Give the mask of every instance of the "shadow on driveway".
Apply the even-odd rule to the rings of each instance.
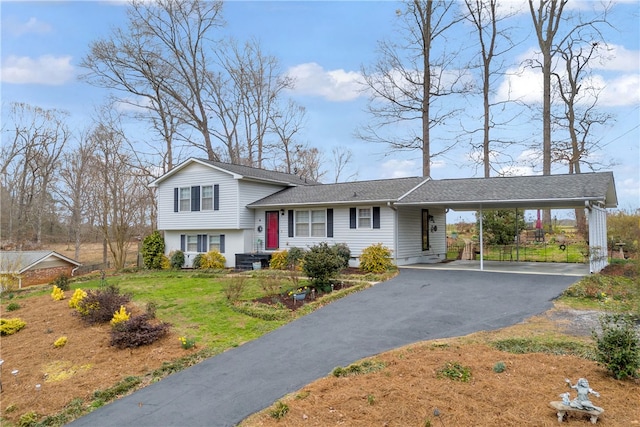
[[[251,414],[269,406],[280,398],[329,373],[337,366],[344,366],[363,358],[414,342],[466,335],[477,331],[504,328],[552,308],[552,300],[578,279],[570,276],[497,273],[493,272],[402,269],[397,277],[341,299],[253,341],[206,360],[101,408],[73,422],[71,426],[233,426]]]

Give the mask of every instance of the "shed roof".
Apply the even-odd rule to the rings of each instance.
[[[554,175],[522,176],[436,180],[430,180],[398,201],[396,205],[429,205],[449,207],[456,210],[475,210],[480,207],[489,209],[494,208],[553,208],[558,209],[582,207],[589,203],[598,202],[609,208],[618,206],[613,173],[611,172]]]
[[[10,273],[16,272],[20,274],[30,269],[40,263],[52,257],[65,261],[73,265],[78,266],[82,265],[79,262],[53,251],[0,251],[0,271]]]

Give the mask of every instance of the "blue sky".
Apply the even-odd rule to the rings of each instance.
[[[296,88],[288,95],[308,110],[303,140],[321,149],[329,157],[332,147],[347,147],[354,153],[350,172],[356,172],[358,180],[421,175],[420,153],[392,152],[385,146],[367,144],[353,136],[357,127],[367,123],[365,94],[360,91],[361,65],[370,65],[377,58],[376,45],[378,40],[397,37],[395,12],[401,5],[390,1],[299,2],[279,1],[232,1],[225,4],[223,12],[227,25],[224,31],[242,41],[254,36],[260,41],[265,52],[279,58],[282,69],[296,79]],[[126,7],[124,2],[72,1],[1,1],[0,5],[1,21],[1,90],[3,130],[10,103],[15,101],[45,108],[54,108],[69,111],[72,125],[79,130],[88,124],[95,107],[104,103],[106,92],[76,80],[82,71],[77,65],[87,53],[91,42],[107,36],[111,28],[126,24]],[[602,110],[615,116],[614,125],[597,130],[603,149],[590,156],[612,162],[620,208],[637,209],[640,204],[640,2],[627,0],[615,3],[610,20],[614,25],[603,32],[610,51],[609,59],[594,69],[594,79],[602,88]],[[499,92],[494,96],[499,98],[507,86],[527,104],[536,105],[541,97],[538,72],[517,66],[521,60],[535,56],[537,48],[531,29],[531,19],[526,8],[509,22],[521,43],[512,50],[510,71],[518,74],[501,79]],[[433,160],[432,179],[480,177],[483,171],[470,160],[468,140],[461,141],[454,150]],[[508,171],[515,174],[539,174],[541,166],[540,154],[521,146],[513,149],[512,157],[522,159],[521,165]],[[526,119],[501,132],[512,138],[541,139],[542,127],[541,122]],[[434,132],[435,141],[455,134],[455,123]],[[597,3],[573,0],[570,5],[587,13]],[[461,26],[452,37],[458,40],[471,39],[469,27]],[[464,106],[468,114],[477,111],[479,97],[474,104]],[[566,165],[555,165],[552,173],[567,173]],[[459,122],[473,124],[473,118],[469,115],[458,118]],[[331,167],[328,161],[326,167],[331,177]],[[524,2],[510,2],[517,6]]]

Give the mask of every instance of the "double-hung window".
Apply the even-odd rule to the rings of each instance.
[[[310,211],[302,210],[300,211],[295,211],[295,232],[296,237],[326,237],[326,210],[312,210]]]
[[[187,235],[186,238],[186,251],[189,252],[198,252],[198,236],[196,235]]]
[[[359,208],[358,211],[358,228],[372,228],[371,217],[371,209],[369,208]]]
[[[309,211],[296,211],[296,217],[295,215],[296,225],[296,237],[309,237]]]
[[[183,187],[179,189],[179,201],[180,211],[190,211],[191,209],[191,188],[189,187]]]
[[[213,186],[209,185],[210,186],[201,186],[201,210],[213,210],[213,199],[214,201],[213,192]]]
[[[326,227],[326,212],[323,210],[312,210],[311,213],[311,237],[325,237]]]
[[[209,235],[208,238],[209,242],[208,248],[209,246],[209,251],[215,250],[219,252],[222,252],[220,242],[220,235]]]

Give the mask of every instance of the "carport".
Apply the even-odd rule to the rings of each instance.
[[[612,171],[592,173],[556,175],[457,179],[443,180],[427,180],[419,187],[396,202],[396,206],[410,206],[435,207],[460,211],[475,211],[479,213],[480,221],[480,270],[484,270],[482,231],[482,209],[585,209],[589,234],[589,269],[592,274],[598,272],[608,264],[607,255],[607,227],[606,208],[617,208],[617,198],[614,179]]]

